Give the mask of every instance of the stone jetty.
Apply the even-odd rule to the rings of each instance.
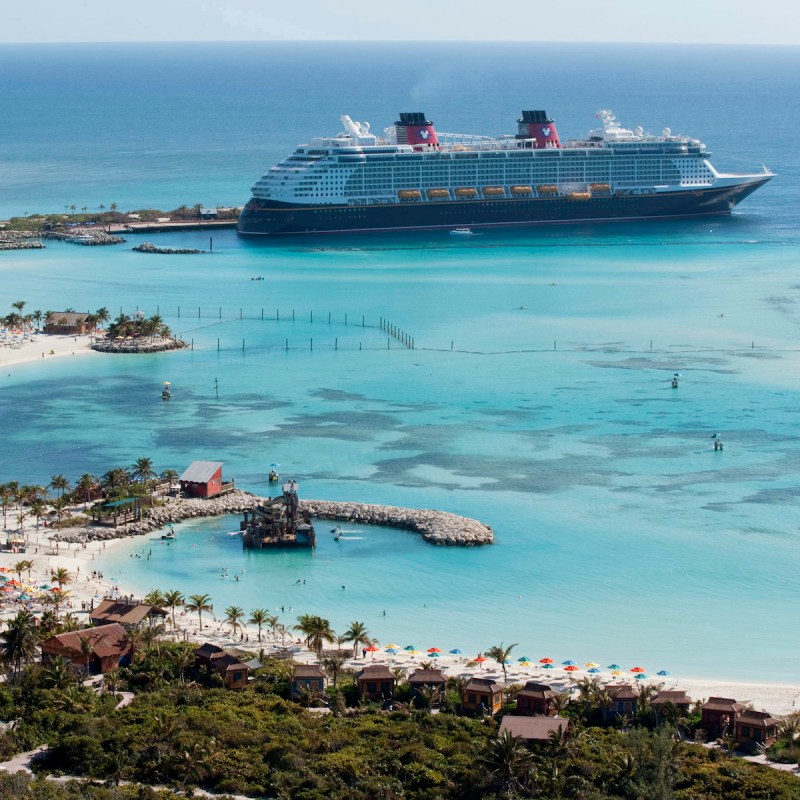
[[[158,247],[150,242],[145,242],[132,248],[132,251],[155,254],[202,254],[207,251],[196,249],[179,249]]]
[[[100,229],[90,228],[92,229],[75,229],[69,232],[57,231],[22,231],[8,230],[0,231],[0,249],[38,249],[45,247],[39,240],[44,239],[63,241],[89,246],[108,245],[120,244],[125,242],[124,238],[110,234]]]
[[[99,352],[124,354],[133,353],[151,353],[162,352],[188,348],[187,342],[179,339],[158,337],[151,339],[104,339],[91,344],[90,348]]]
[[[379,505],[319,500],[300,500],[300,509],[318,519],[393,527],[419,533],[428,542],[438,545],[474,546],[492,543],[494,536],[491,528],[476,520],[437,510],[420,510]],[[63,542],[81,542],[85,540],[109,540],[147,534],[169,523],[193,518],[242,513],[263,502],[263,498],[238,489],[224,495],[210,499],[188,499],[172,500],[165,505],[145,510],[142,521],[129,523],[113,528],[94,526],[67,529],[53,537]]]

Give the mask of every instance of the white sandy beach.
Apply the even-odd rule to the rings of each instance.
[[[107,547],[113,546],[119,539],[81,544],[59,543],[57,548],[50,539],[54,531],[26,521],[25,527],[26,553],[0,552],[0,567],[9,579],[17,580],[11,570],[14,564],[23,559],[34,561],[29,578],[26,570],[22,577],[22,587],[30,590],[33,601],[29,604],[35,612],[44,607],[38,599],[47,592],[39,587],[54,587],[51,572],[58,567],[67,568],[74,580],[65,587],[66,600],[62,609],[72,611],[80,621],[88,621],[88,608],[107,596],[124,596],[130,593],[123,587],[91,574],[97,569],[95,559]],[[800,685],[776,684],[765,682],[735,682],[671,675],[667,677],[653,677],[647,682],[686,690],[693,699],[700,700],[713,696],[730,697],[781,717],[800,709]],[[407,653],[399,641],[380,642],[378,650],[348,661],[348,666],[357,669],[368,663],[382,663],[412,671],[424,661],[430,661],[451,676],[491,676],[502,682],[503,676],[501,666],[489,659],[479,665],[473,661],[479,653],[450,654],[445,652],[433,657],[426,652]],[[262,647],[268,651],[284,645],[297,646],[300,642],[296,634],[274,635],[266,627],[262,629],[262,644],[258,643],[256,626],[243,626],[244,643],[222,620],[221,608],[204,616],[204,631],[199,630],[196,616],[179,609],[176,613],[177,631],[170,631],[171,637],[199,642],[210,641],[222,646],[231,646],[257,654]],[[571,673],[556,664],[550,670],[535,661],[526,666],[516,661],[507,666],[508,684],[519,684],[529,680],[540,680],[565,690],[575,685],[573,681],[587,675],[587,667],[579,663],[579,670]],[[15,592],[3,591],[0,621],[13,616],[25,602],[17,597]],[[624,681],[635,682],[633,675],[626,671],[616,675],[605,669],[596,674],[603,682],[616,683]],[[294,658],[299,662],[308,663],[315,661],[313,654],[302,647]],[[399,644],[397,654],[386,653],[389,644]],[[15,527],[14,511],[9,510],[9,529]]]
[[[0,347],[0,368],[9,367],[31,362],[49,360],[56,358],[89,354],[96,354],[90,348],[90,344],[94,341],[94,337],[89,335],[75,336],[71,335],[43,334],[33,335],[30,339],[19,341],[16,345],[6,344]]]

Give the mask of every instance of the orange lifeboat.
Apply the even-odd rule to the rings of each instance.
[[[511,187],[511,193],[514,195],[528,195],[532,194],[532,186],[516,185]]]
[[[415,189],[406,189],[404,190],[399,190],[398,195],[399,199],[404,200],[420,200],[422,195],[420,191]]]
[[[434,199],[449,198],[450,194],[448,189],[440,189],[428,189],[426,193],[429,199]]]
[[[612,190],[611,184],[605,183],[593,183],[589,185],[589,189],[592,194],[610,194]]]
[[[477,196],[477,191],[475,188],[467,187],[460,187],[455,189],[455,193],[457,197],[461,197],[468,198]]]
[[[501,196],[505,194],[505,191],[503,187],[491,186],[487,186],[482,189],[483,195],[487,197]]]
[[[552,196],[558,194],[558,189],[556,185],[537,185],[537,193],[541,196]]]
[[[582,192],[574,191],[576,192],[571,192],[567,195],[568,199],[575,201],[583,201],[588,200],[592,197],[590,192]]]

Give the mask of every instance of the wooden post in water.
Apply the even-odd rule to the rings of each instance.
[[[310,350],[313,351],[313,336],[310,340]]]
[[[279,309],[276,309],[276,321],[279,321],[280,317],[279,316]]]
[[[261,312],[261,319],[263,322],[264,318],[264,310],[262,307]]]
[[[362,315],[362,328],[366,327],[365,326],[365,317],[366,316]]]
[[[285,351],[288,352],[288,338],[286,338],[285,341]]]
[[[243,337],[242,344],[242,352],[246,351],[245,350],[245,340]]]
[[[219,353],[220,349],[220,341],[218,337],[217,342],[217,350]]]
[[[194,347],[193,349],[193,343],[194,345],[193,337],[191,340],[191,350],[193,351]]]
[[[338,351],[338,337],[336,337],[335,340],[335,351]]]
[[[292,313],[292,320],[294,323],[295,319],[295,311],[293,308]]]
[[[314,324],[313,323],[313,310],[311,310],[310,313],[310,323]]]
[[[240,306],[240,320],[244,319],[243,318],[243,310]]]
[[[348,324],[348,318],[347,314],[345,314],[344,321],[345,326],[349,325]]]
[[[201,309],[202,308],[198,307],[198,319],[202,318],[201,317]]]
[[[219,317],[220,321],[222,319],[221,308],[220,306],[219,308]]]
[[[328,323],[330,326],[331,322],[331,312],[329,312],[328,315]]]
[[[209,248],[210,252],[213,252],[213,237],[210,237],[209,242]]]

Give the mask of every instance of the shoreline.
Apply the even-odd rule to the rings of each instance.
[[[60,542],[55,547],[50,541],[51,529],[36,530],[32,524],[26,524],[26,533],[31,544],[26,554],[0,553],[0,566],[7,570],[17,561],[29,558],[34,561],[29,582],[31,586],[51,585],[50,572],[60,566],[68,569],[76,580],[65,587],[72,608],[63,608],[75,613],[81,623],[88,624],[89,611],[80,609],[82,603],[88,607],[106,597],[136,596],[125,585],[97,574],[95,562],[101,559],[108,547],[134,538],[136,534],[125,537],[89,540],[83,543]],[[248,640],[242,641],[224,622],[221,608],[205,618],[203,630],[199,629],[196,617],[180,608],[175,612],[177,628],[173,631],[168,617],[166,637],[201,644],[207,641],[225,647],[257,655],[262,648],[268,653],[284,647],[299,648],[292,656],[297,663],[316,663],[316,658],[288,627],[285,637],[266,628],[262,630],[262,643],[257,642],[257,626],[242,624],[241,633]],[[677,676],[655,677],[644,682],[654,685],[662,684],[667,689],[684,688],[693,700],[702,700],[712,696],[728,696],[779,716],[787,715],[800,708],[800,684],[750,680],[717,680],[707,677]],[[367,664],[383,663],[410,671],[429,660],[449,676],[493,677],[502,683],[502,669],[491,660],[479,665],[472,660],[479,654],[442,654],[435,659],[424,652],[411,653],[401,650],[394,654],[385,652],[386,643],[380,642],[380,652],[368,653],[366,657],[347,658],[346,668],[358,669]],[[561,665],[549,670],[536,661],[524,666],[515,661],[508,669],[508,683],[524,684],[528,680],[542,681],[565,691],[575,686],[573,675],[579,679],[588,675],[584,666],[576,673],[567,673]],[[604,683],[638,683],[628,671],[616,676],[607,668],[595,675]],[[22,607],[19,603],[3,604],[0,619],[5,621]],[[24,574],[22,584],[29,583]]]
[[[36,335],[27,341],[20,342],[18,348],[7,346],[0,347],[0,368],[20,365],[29,363],[49,361],[59,357],[84,355],[96,352],[91,347],[97,337],[87,334],[80,335],[58,334],[40,334]]]

